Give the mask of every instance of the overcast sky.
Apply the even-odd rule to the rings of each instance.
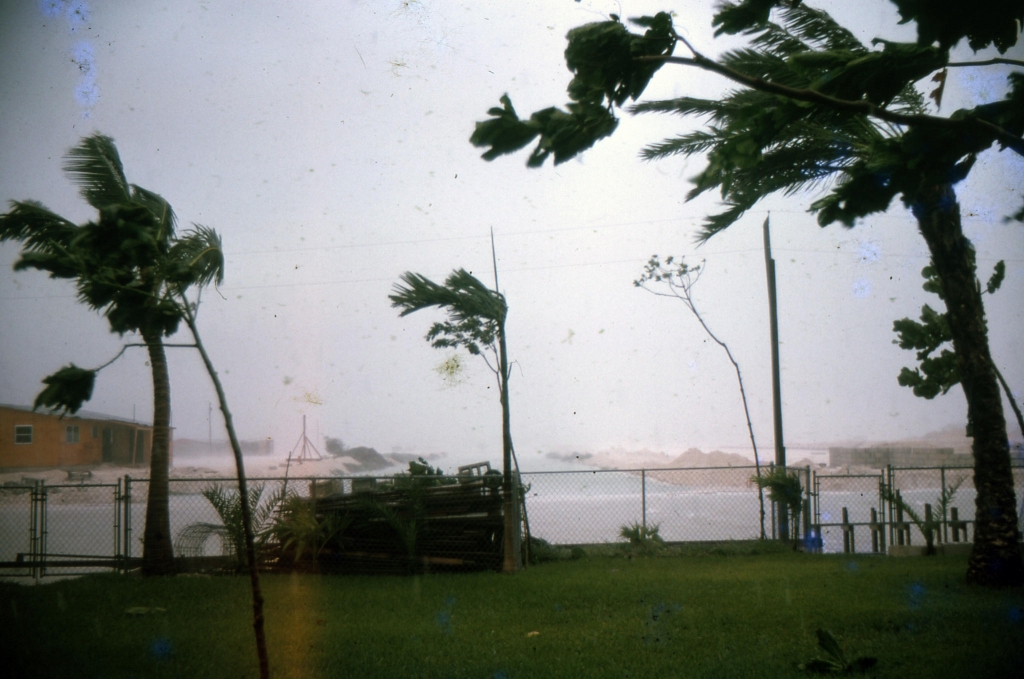
[[[624,118],[616,134],[568,164],[529,170],[525,152],[486,163],[468,141],[474,125],[507,91],[521,115],[566,101],[565,33],[581,23],[672,8],[673,2],[391,0],[300,2],[50,2],[4,0],[0,6],[0,201],[35,199],[78,223],[94,214],[60,170],[62,154],[94,130],[114,137],[130,181],[161,194],[174,206],[182,229],[199,222],[223,236],[227,268],[224,286],[203,295],[200,329],[223,379],[241,438],[272,437],[283,455],[296,443],[306,414],[311,437],[338,436],[347,444],[422,453],[446,451],[456,459],[500,459],[500,410],[493,377],[480,360],[465,355],[458,383],[443,380],[436,368],[451,355],[431,348],[422,337],[440,313],[425,311],[400,319],[386,297],[402,272],[415,271],[439,280],[461,266],[492,282],[490,229],[494,229],[501,291],[507,296],[513,438],[525,467],[539,451],[748,447],[734,372],[682,305],[632,287],[652,253],[682,255],[707,265],[694,297],[711,328],[728,343],[742,368],[762,456],[771,458],[772,434],[768,313],[761,225],[770,208],[777,271],[785,432],[789,446],[838,440],[893,440],[964,424],[965,403],[959,388],[931,402],[915,398],[895,377],[914,357],[893,344],[892,321],[941,302],[920,290],[927,252],[910,214],[898,204],[852,229],[819,227],[806,210],[815,195],[770,200],[698,249],[693,240],[703,216],[716,209],[716,194],[685,204],[688,180],[704,166],[699,158],[644,163],[639,148],[694,124],[667,117]],[[41,388],[40,379],[68,362],[96,367],[118,351],[121,341],[98,315],[76,304],[72,287],[35,272],[13,273],[18,244],[0,245],[0,402],[28,405]],[[957,191],[984,279],[999,258],[1008,263],[1004,288],[986,301],[993,355],[1011,386],[1023,392],[1024,231],[1001,219],[1020,207],[1024,170],[1020,157],[991,150]],[[193,350],[169,348],[175,437],[206,439],[213,390]],[[143,351],[135,349],[101,374],[88,409],[151,421],[151,382]],[[913,26],[898,27],[891,3],[875,2],[808,3],[832,9],[862,38],[914,39]],[[998,97],[1005,91],[1005,68],[951,70],[941,114]],[[664,67],[645,98],[721,93],[728,83],[693,69]],[[731,43],[711,37],[711,2],[676,3],[676,24],[704,53],[717,54]],[[224,438],[216,409],[213,437]]]

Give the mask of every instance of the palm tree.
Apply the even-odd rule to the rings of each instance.
[[[0,241],[20,241],[25,245],[14,270],[35,269],[49,272],[50,277],[74,280],[80,302],[105,315],[114,333],[139,333],[149,354],[154,393],[153,436],[143,553],[143,574],[167,574],[175,572],[168,504],[170,385],[163,339],[176,331],[184,313],[179,298],[188,287],[221,280],[224,265],[215,231],[199,226],[178,239],[175,234],[175,216],[166,199],[128,182],[112,138],[97,134],[86,138],[66,155],[64,170],[79,187],[82,197],[100,213],[97,220],[78,226],[34,201],[13,201],[9,212],[0,216]],[[38,398],[35,405],[57,405],[73,413],[91,393],[94,373],[71,366],[44,380],[49,386]],[[61,396],[61,388],[76,379],[79,387],[71,402]]]
[[[49,272],[52,278],[74,279],[80,301],[105,315],[115,333],[139,333],[149,354],[154,388],[154,427],[144,539],[143,574],[162,575],[175,572],[168,503],[170,392],[164,338],[173,334],[183,319],[193,335],[194,344],[176,345],[197,348],[215,388],[236,462],[240,498],[250,499],[241,451],[222,386],[200,336],[196,322],[199,303],[188,300],[188,290],[222,282],[224,262],[221,240],[215,231],[199,224],[179,237],[175,235],[175,216],[166,199],[127,182],[113,139],[97,134],[86,138],[66,155],[65,171],[81,188],[81,195],[100,212],[98,221],[77,226],[34,201],[12,202],[12,211],[0,216],[0,241],[17,240],[25,244],[15,270],[33,268]],[[121,355],[129,344],[110,362],[92,371],[69,365],[42,380],[48,385],[38,396],[34,407],[47,406],[74,413],[90,398],[97,372]],[[270,676],[264,629],[263,602],[256,563],[252,508],[249,502],[240,502],[241,520],[252,591],[254,628],[260,677]]]
[[[1021,584],[1024,579],[1005,419],[991,355],[972,246],[963,233],[954,185],[968,175],[977,155],[996,143],[1024,155],[1024,73],[1009,74],[1009,93],[1002,99],[943,117],[928,114],[915,83],[929,76],[940,85],[930,94],[939,103],[948,67],[980,67],[998,63],[1022,66],[1024,61],[1000,58],[976,62],[949,62],[949,48],[965,36],[974,50],[993,44],[1002,52],[1019,41],[1020,7],[1012,3],[983,3],[967,22],[935,3],[898,3],[904,20],[918,22],[918,44],[875,40],[883,49],[869,50],[824,12],[808,8],[797,0],[745,0],[720,3],[713,21],[718,33],[751,35],[749,47],[728,52],[717,61],[704,56],[674,29],[672,15],[664,12],[630,21],[647,29],[643,35],[630,33],[618,17],[578,27],[567,34],[566,65],[575,74],[568,88],[568,113],[552,107],[520,120],[507,95],[475,129],[470,142],[491,148],[482,156],[488,160],[520,149],[540,137],[527,165],[539,166],[551,155],[556,163],[567,161],[616,129],[615,107],[640,96],[656,70],[669,63],[712,71],[744,87],[715,100],[686,97],[638,104],[630,110],[707,117],[707,128],[647,147],[642,155],[649,159],[705,153],[709,164],[696,178],[690,198],[717,187],[727,210],[708,218],[697,241],[704,241],[735,222],[760,199],[779,190],[787,195],[818,186],[832,190],[809,206],[822,226],[838,221],[851,228],[859,217],[886,210],[897,195],[913,213],[929,250],[947,308],[960,381],[967,400],[969,430],[975,439],[976,537],[966,576],[969,582],[993,585]],[[684,44],[692,56],[672,56],[677,44]],[[1024,220],[1024,209],[1013,217]]]
[[[641,156],[650,159],[707,152],[708,165],[696,178],[688,198],[718,188],[728,208],[708,218],[698,240],[703,242],[735,222],[762,197],[779,190],[788,196],[806,188],[827,187],[832,191],[809,206],[822,226],[838,221],[848,227],[867,214],[885,210],[897,195],[912,212],[928,248],[947,308],[959,375],[967,399],[969,430],[974,438],[976,502],[976,538],[967,573],[967,581],[994,584],[1024,583],[1024,567],[1018,541],[1015,499],[1006,426],[995,367],[989,351],[981,288],[977,280],[973,246],[963,233],[954,185],[968,174],[977,154],[992,145],[992,135],[954,133],[945,128],[915,127],[905,130],[888,121],[827,106],[810,106],[767,90],[740,89],[717,100],[684,98],[633,105],[632,112],[664,112],[706,117],[708,127],[646,147]],[[946,66],[948,55],[935,47],[886,43],[884,51],[871,51],[825,13],[795,3],[780,10],[781,24],[768,22],[752,30],[751,48],[728,52],[719,63],[735,74],[805,92],[814,90],[846,100],[860,99],[899,115],[920,116],[925,113],[924,99],[913,86],[916,80]],[[982,115],[1012,129],[1019,127],[1024,93],[1024,77],[1010,77],[1016,91],[1007,102],[983,107]]]
[[[402,309],[401,317],[432,306],[447,309],[448,321],[434,323],[425,337],[436,348],[464,348],[471,354],[483,357],[497,379],[502,410],[504,523],[503,538],[503,572],[515,572],[519,567],[518,523],[516,519],[518,483],[513,483],[512,472],[513,447],[511,436],[508,385],[509,369],[505,336],[505,322],[508,309],[504,296],[495,290],[491,290],[465,269],[453,270],[442,286],[419,274],[407,272],[400,277],[404,285],[396,284],[389,298],[393,307]],[[485,351],[494,356],[494,366],[488,361]]]

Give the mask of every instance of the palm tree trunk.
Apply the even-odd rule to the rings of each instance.
[[[967,582],[992,586],[1024,584],[1024,563],[1020,549],[1015,496],[1008,441],[999,385],[990,353],[980,287],[977,281],[973,246],[963,234],[959,208],[952,185],[946,184],[924,189],[910,204],[926,242],[941,283],[956,355],[961,384],[967,400],[969,431],[973,438],[975,501],[975,538],[967,570]]]
[[[509,372],[504,328],[502,324],[498,332],[499,350],[500,396],[502,411],[503,459],[503,562],[502,573],[512,573],[518,571],[520,566],[518,531],[519,527],[516,517],[518,512],[517,492],[518,494],[518,483],[513,480],[512,467],[512,442],[511,437],[509,395],[507,381]]]
[[[142,575],[166,575],[175,573],[175,568],[169,516],[169,480],[170,414],[170,388],[168,366],[160,333],[143,333],[150,359],[154,393],[153,435],[150,469],[150,477],[143,544]]]

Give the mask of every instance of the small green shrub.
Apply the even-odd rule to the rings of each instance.
[[[238,568],[246,567],[246,555],[240,491],[231,489],[220,484],[213,484],[200,492],[214,508],[226,529],[232,553],[236,556]],[[264,484],[258,483],[248,487],[248,503],[251,513],[252,525],[258,562],[260,554],[266,547],[271,536],[277,510],[284,498],[282,491],[276,491],[263,501]],[[216,530],[216,526],[211,526],[211,530]]]
[[[348,514],[341,516],[331,511],[321,517],[317,517],[314,502],[295,496],[290,496],[283,502],[279,513],[271,530],[281,550],[282,555],[291,556],[294,563],[308,557],[315,562],[325,548],[333,542],[337,546],[342,546],[341,536],[352,521]]]
[[[644,555],[651,554],[661,551],[666,544],[659,534],[660,524],[646,526],[634,521],[632,525],[625,525],[620,528],[620,536],[629,541],[623,547],[624,551],[630,554],[637,554]]]
[[[529,563],[536,564],[557,561],[561,559],[560,550],[541,538],[530,536],[529,541]]]

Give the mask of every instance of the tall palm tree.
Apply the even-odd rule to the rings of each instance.
[[[64,170],[79,187],[82,197],[99,212],[98,219],[78,226],[34,201],[12,201],[10,211],[0,216],[0,241],[21,241],[24,246],[15,270],[36,269],[48,272],[51,277],[74,280],[80,302],[105,315],[114,333],[139,333],[149,354],[154,394],[153,438],[150,465],[150,479],[143,544],[143,574],[167,574],[175,571],[168,506],[168,483],[170,420],[170,384],[163,338],[174,334],[184,314],[179,298],[188,287],[220,280],[224,269],[219,240],[213,230],[200,226],[178,238],[175,233],[175,216],[166,199],[128,182],[112,138],[97,134],[86,138],[65,156]],[[73,413],[90,394],[94,372],[69,367],[44,380],[51,386],[37,399],[36,405],[58,405]],[[61,387],[75,379],[86,386],[71,403],[61,398]]]
[[[696,178],[690,197],[718,188],[728,208],[708,218],[698,240],[702,242],[735,222],[760,199],[778,190],[786,194],[820,186],[831,190],[809,206],[823,226],[837,221],[851,227],[859,217],[886,210],[897,195],[912,212],[929,250],[948,312],[960,380],[967,400],[969,429],[975,441],[976,535],[966,579],[993,586],[1024,583],[1005,419],[991,355],[972,246],[963,233],[954,185],[968,175],[977,155],[996,143],[1024,155],[1024,72],[1008,75],[1009,93],[1002,99],[943,117],[927,114],[914,84],[930,76],[939,84],[931,96],[940,101],[947,68],[1010,64],[1022,67],[1024,61],[1001,58],[976,62],[949,62],[949,48],[965,36],[974,50],[993,44],[1002,52],[1019,42],[1019,22],[1024,15],[1019,3],[983,3],[967,12],[949,12],[945,4],[895,1],[904,20],[918,23],[918,43],[873,42],[883,48],[870,50],[825,13],[805,6],[798,0],[743,0],[719,3],[713,22],[718,33],[750,35],[750,45],[713,60],[700,53],[675,29],[669,12],[630,21],[647,29],[643,34],[630,33],[618,17],[574,28],[567,36],[566,63],[574,76],[568,88],[568,112],[549,107],[520,120],[507,95],[475,129],[470,142],[490,148],[483,156],[487,160],[518,150],[540,137],[527,165],[539,166],[551,155],[556,163],[567,161],[616,129],[615,107],[640,96],[656,70],[664,64],[686,65],[717,73],[744,87],[715,100],[686,97],[636,105],[630,110],[708,117],[708,127],[648,147],[643,154],[648,159],[705,153],[709,164]],[[673,56],[678,44],[685,45],[691,56]],[[1013,217],[1024,220],[1024,209]]]
[[[483,357],[497,378],[502,411],[504,524],[503,537],[503,572],[515,572],[520,566],[518,535],[518,524],[516,520],[518,483],[513,483],[512,470],[513,447],[511,436],[508,384],[509,370],[505,334],[505,322],[508,308],[504,296],[495,290],[491,290],[466,270],[460,269],[452,272],[442,286],[419,274],[407,272],[400,277],[404,285],[396,284],[389,298],[393,307],[400,308],[402,317],[425,308],[438,307],[448,310],[448,321],[434,323],[425,337],[435,348],[464,348],[471,354]],[[495,361],[494,366],[489,362],[485,352],[491,353]]]
[[[990,354],[980,285],[977,280],[973,246],[964,234],[954,186],[968,174],[977,154],[992,145],[993,137],[982,132],[965,134],[942,128],[916,127],[904,129],[884,120],[827,106],[813,106],[763,90],[741,88],[717,100],[685,98],[636,104],[632,112],[664,112],[706,117],[709,124],[703,129],[648,146],[641,155],[648,159],[707,152],[708,165],[696,178],[688,199],[711,189],[719,189],[727,207],[722,213],[708,217],[697,240],[704,241],[734,223],[761,198],[776,191],[789,195],[807,188],[826,187],[832,191],[809,206],[822,226],[838,221],[848,227],[867,214],[886,210],[896,196],[912,211],[929,251],[947,309],[960,380],[967,398],[969,431],[974,437],[976,504],[976,536],[966,578],[975,583],[1007,584],[1024,582],[1024,567],[1018,541],[1016,507],[1006,425],[994,362]],[[779,10],[780,23],[767,22],[751,30],[751,47],[726,53],[718,62],[736,74],[806,92],[812,90],[840,99],[867,101],[892,113],[912,116],[925,114],[925,102],[913,83],[947,64],[948,54],[936,47],[885,43],[883,51],[871,51],[824,12],[795,3]],[[1024,77],[1016,74],[1015,91],[1007,101],[983,107],[978,116],[1019,132],[1024,104]]]

